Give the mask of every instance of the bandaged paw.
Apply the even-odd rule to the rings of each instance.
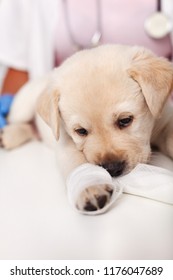
[[[164,203],[173,204],[173,172],[170,171],[163,168],[146,164],[138,164],[131,172],[126,175],[113,178],[110,175],[106,170],[101,167],[87,163],[80,166],[73,171],[67,180],[67,184],[68,196],[70,203],[73,207],[75,209],[81,213],[90,215],[94,215],[103,213],[109,209],[116,201],[123,192],[125,193],[143,197],[154,200]]]
[[[100,214],[106,211],[112,205],[122,192],[122,190],[119,185],[113,184],[112,178],[108,172],[103,168],[92,164],[87,163],[80,166],[73,171],[69,177],[67,181],[67,185],[68,197],[71,205],[80,212],[84,214],[93,215]]]

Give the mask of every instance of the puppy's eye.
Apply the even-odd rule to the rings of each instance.
[[[78,135],[83,136],[87,136],[88,135],[88,131],[87,130],[83,128],[78,128],[80,129],[75,129],[75,131]]]
[[[117,124],[120,129],[127,127],[131,124],[133,120],[133,116],[128,116],[128,117],[120,119],[118,119]]]

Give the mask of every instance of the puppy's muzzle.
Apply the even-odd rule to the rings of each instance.
[[[116,177],[121,175],[122,174],[124,170],[126,165],[125,161],[114,161],[110,162],[105,162],[100,165],[107,170],[112,177]]]

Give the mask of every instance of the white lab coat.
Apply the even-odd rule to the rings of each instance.
[[[3,0],[0,4],[0,63],[21,70],[27,70],[32,78],[40,76],[51,70],[54,65],[54,46],[56,23],[58,16],[58,2],[60,1],[54,0]],[[6,36],[5,30],[9,34]],[[14,13],[16,9],[18,13]]]

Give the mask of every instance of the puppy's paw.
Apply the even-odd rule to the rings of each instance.
[[[86,211],[96,211],[103,208],[105,206],[109,203],[113,192],[113,190],[110,186],[106,185],[97,185],[99,186],[95,186],[89,187],[86,189],[80,194],[78,199],[76,205],[79,210]]]
[[[30,124],[12,124],[4,127],[0,133],[0,146],[8,150],[13,149],[34,138],[33,130]]]

